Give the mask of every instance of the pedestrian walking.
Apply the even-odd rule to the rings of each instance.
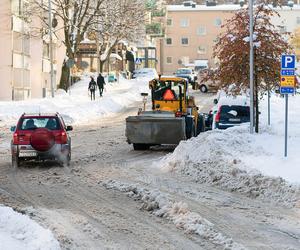
[[[93,77],[91,75],[91,82],[90,80],[88,89],[90,92],[91,96],[91,100],[95,100],[95,93],[97,86],[97,85]]]
[[[100,97],[102,97],[104,88],[105,83],[106,85],[105,80],[104,78],[101,74],[100,72],[97,78],[97,83],[99,90]]]

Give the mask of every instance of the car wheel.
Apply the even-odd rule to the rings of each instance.
[[[205,132],[205,121],[203,115],[199,114],[198,119],[197,130],[197,134],[198,136],[201,132]]]
[[[67,163],[66,161],[67,166],[70,166],[71,158],[71,150],[70,150],[68,155],[67,158]]]
[[[20,158],[17,156],[12,156],[12,167],[17,168],[21,167],[20,166]]]
[[[205,93],[209,90],[208,89],[205,85],[201,85],[200,87],[200,91],[203,93]]]
[[[191,137],[196,137],[197,136],[196,125],[195,127],[195,122],[193,122],[192,133]]]
[[[151,146],[147,144],[133,143],[133,146],[134,150],[148,150],[150,147]]]

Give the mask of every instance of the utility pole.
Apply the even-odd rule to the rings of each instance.
[[[49,40],[50,60],[50,73],[51,91],[51,95],[53,99],[54,97],[54,75],[53,58],[53,38],[52,21],[52,9],[51,0],[48,0],[48,5],[49,11],[48,9],[49,17]]]
[[[254,120],[254,83],[253,79],[254,77],[254,59],[253,40],[253,0],[249,0],[249,23],[250,43],[250,87],[250,133],[253,134]]]

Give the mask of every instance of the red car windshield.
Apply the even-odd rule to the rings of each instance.
[[[61,128],[61,126],[59,121],[57,117],[29,117],[27,118],[22,118],[19,125],[19,130],[33,130],[39,128],[46,128],[50,130],[60,130]]]

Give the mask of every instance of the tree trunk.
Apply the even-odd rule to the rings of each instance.
[[[104,63],[106,62],[99,60],[100,65],[99,69],[100,67],[100,72],[103,73]]]
[[[93,72],[94,63],[94,59],[95,58],[91,57],[90,64],[90,71]]]
[[[69,86],[69,82],[70,70],[66,64],[66,63],[64,60],[62,67],[62,69],[60,81],[59,88],[64,89],[66,91],[67,91]]]

